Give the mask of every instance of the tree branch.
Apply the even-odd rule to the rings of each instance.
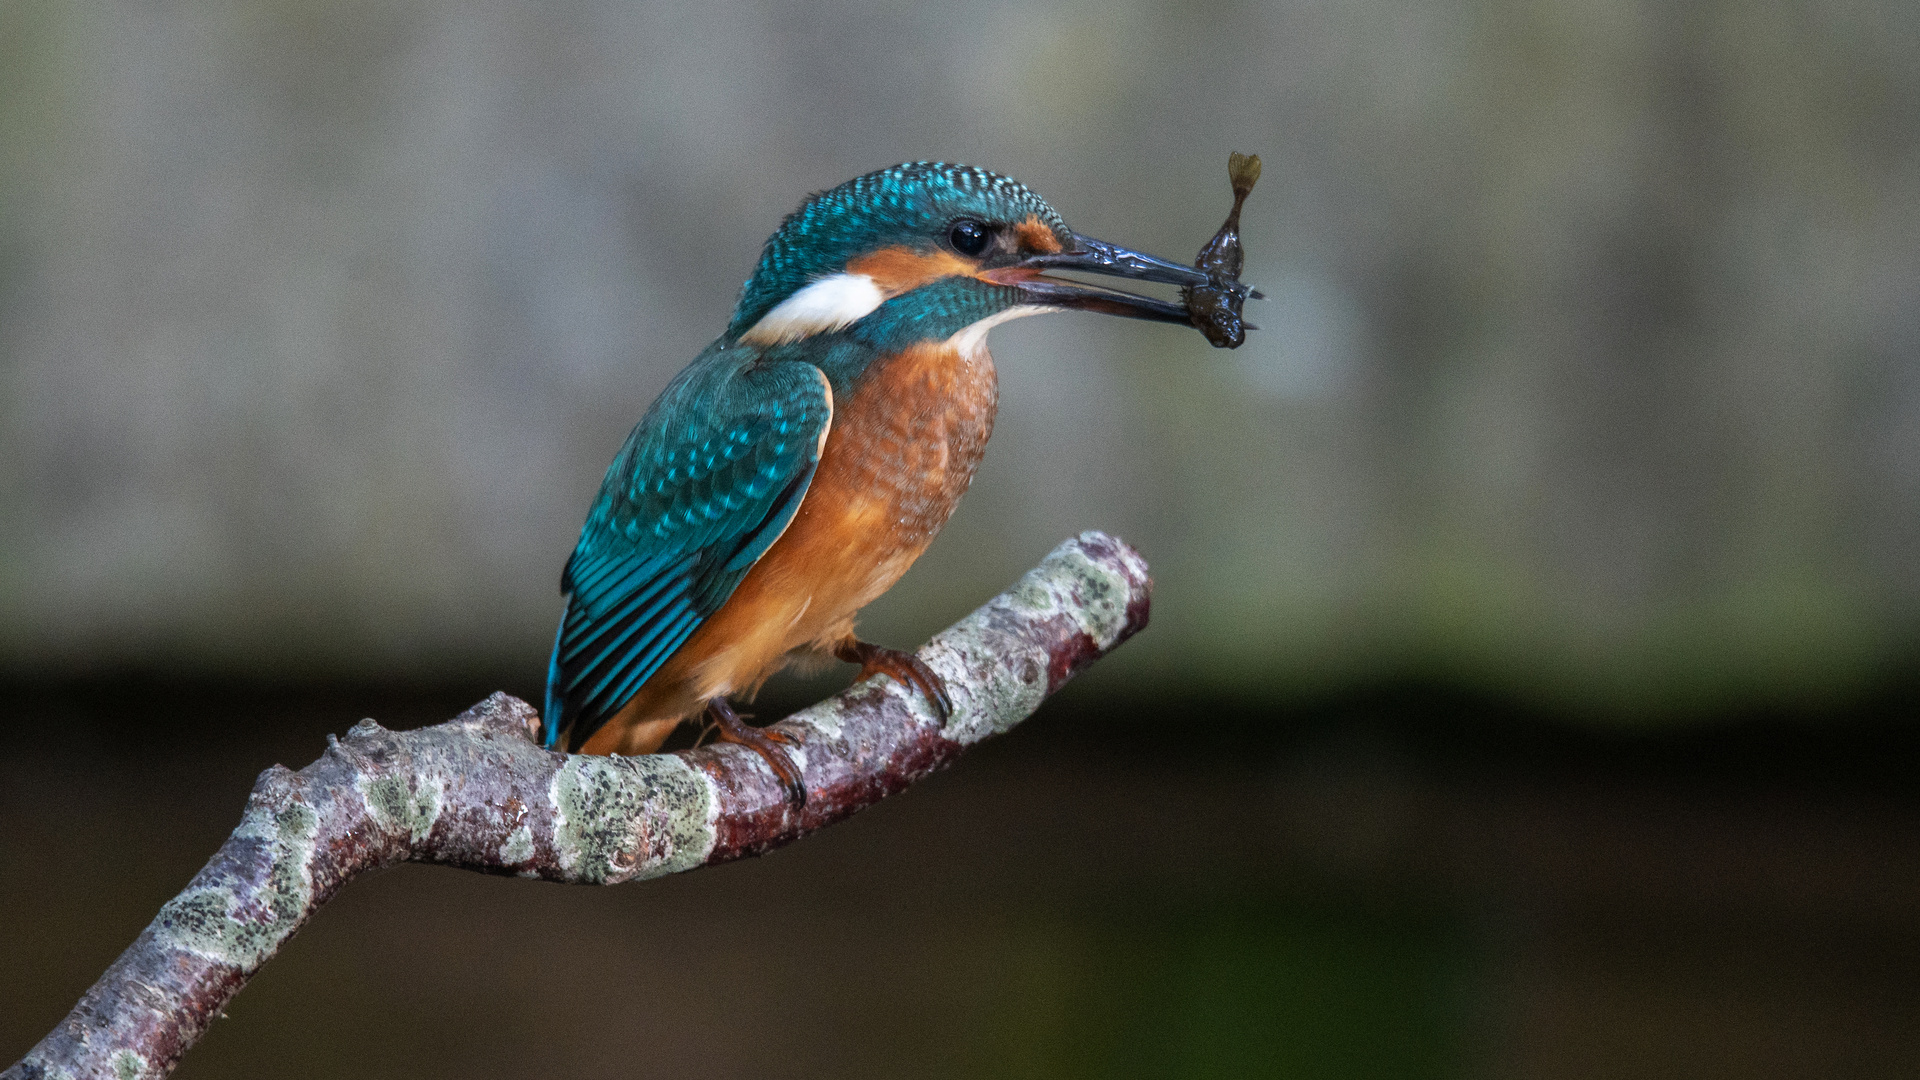
[[[890,680],[873,678],[778,723],[808,789],[806,807],[795,810],[765,761],[748,748],[725,744],[671,754],[621,757],[567,755],[538,748],[536,711],[500,692],[448,723],[393,733],[366,719],[297,774],[277,765],[260,775],[239,826],[187,888],[167,904],[58,1027],[0,1079],[165,1077],[237,990],[342,886],[364,871],[411,860],[568,883],[605,884],[655,877],[768,851],[857,812],[949,763],[970,744],[1012,728],[1063,682],[1146,625],[1151,584],[1144,560],[1123,542],[1093,531],[1062,544],[1011,589],[930,641],[918,654],[946,681],[955,709],[943,728],[920,698]]]

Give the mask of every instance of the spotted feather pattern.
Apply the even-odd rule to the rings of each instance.
[[[1059,214],[1046,201],[1014,179],[979,168],[947,162],[925,161],[903,164],[862,176],[811,197],[787,219],[769,240],[754,273],[745,285],[729,326],[730,338],[745,332],[778,303],[813,280],[841,271],[853,257],[894,245],[924,247],[938,231],[928,224],[969,216],[1000,225],[1011,225],[1034,217],[1050,230],[1063,246],[1071,244],[1073,234]]]

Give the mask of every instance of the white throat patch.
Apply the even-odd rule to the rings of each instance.
[[[1041,305],[1021,305],[1005,309],[965,327],[949,339],[947,344],[965,358],[974,359],[984,352],[986,335],[992,328],[1008,321],[1057,309]]]
[[[863,318],[881,305],[886,298],[872,277],[861,274],[840,273],[817,280],[800,289],[772,309],[741,336],[740,341],[758,345],[778,345],[803,339],[814,334],[839,330]]]

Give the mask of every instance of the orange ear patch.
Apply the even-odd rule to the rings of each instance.
[[[878,250],[850,261],[846,268],[846,273],[868,276],[887,298],[896,296],[942,278],[975,275],[977,264],[958,255],[941,249],[923,252],[904,246],[893,246]]]
[[[1030,216],[1014,226],[1014,232],[1024,249],[1041,254],[1055,254],[1062,250],[1061,244],[1051,229],[1036,216]]]

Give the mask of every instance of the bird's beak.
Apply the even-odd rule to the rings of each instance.
[[[1033,304],[1049,307],[1088,310],[1121,316],[1188,325],[1191,317],[1185,305],[1069,280],[1042,276],[1048,271],[1072,271],[1194,288],[1210,284],[1221,285],[1199,269],[1075,234],[1073,250],[1035,256],[982,276],[1020,289]]]

